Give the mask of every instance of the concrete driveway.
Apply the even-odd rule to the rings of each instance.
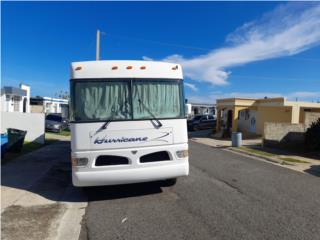
[[[40,149],[20,157],[2,166],[1,197],[1,212],[2,222],[1,226],[2,234],[2,239],[14,240],[21,239],[77,239],[80,231],[80,223],[87,204],[86,198],[82,193],[81,189],[74,188],[71,183],[70,148],[70,141],[60,141],[44,147]]]

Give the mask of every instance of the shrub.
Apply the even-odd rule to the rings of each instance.
[[[313,122],[309,128],[307,130],[305,136],[305,145],[307,149],[312,150],[320,150],[320,118],[315,122]]]

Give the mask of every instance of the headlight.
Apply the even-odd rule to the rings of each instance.
[[[72,166],[74,167],[85,166],[88,164],[88,158],[77,158],[71,157]]]
[[[53,124],[54,128],[59,128],[61,126],[58,124],[54,124],[54,126]]]
[[[179,158],[184,158],[188,157],[188,150],[179,150],[181,151],[176,151],[176,156]]]

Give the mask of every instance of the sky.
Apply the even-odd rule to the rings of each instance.
[[[103,33],[101,37],[101,59],[106,60],[153,60],[180,63],[184,70],[185,95],[189,102],[215,103],[215,99],[233,97],[247,97],[254,98],[283,96],[290,100],[309,101],[320,101],[320,3],[314,2],[175,2],[1,2],[1,86],[17,86],[21,83],[30,84],[32,96],[54,96],[61,91],[69,91],[70,62],[95,60],[95,46],[96,30],[100,29]]]

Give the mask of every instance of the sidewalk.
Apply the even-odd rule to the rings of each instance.
[[[49,145],[15,159],[2,166],[1,199],[2,235],[3,239],[61,239],[78,239],[81,227],[80,223],[86,207],[86,200],[80,189],[73,187],[71,181],[70,150],[70,141],[59,141]]]
[[[308,173],[316,176],[320,176],[320,160],[307,157],[298,156],[287,152],[283,150],[267,149],[261,147],[261,139],[252,139],[242,140],[243,147],[237,148],[231,146],[231,140],[217,139],[207,136],[203,137],[194,137],[190,138],[190,140],[204,144],[214,147],[219,148],[256,159],[267,161],[280,166],[304,173]]]

